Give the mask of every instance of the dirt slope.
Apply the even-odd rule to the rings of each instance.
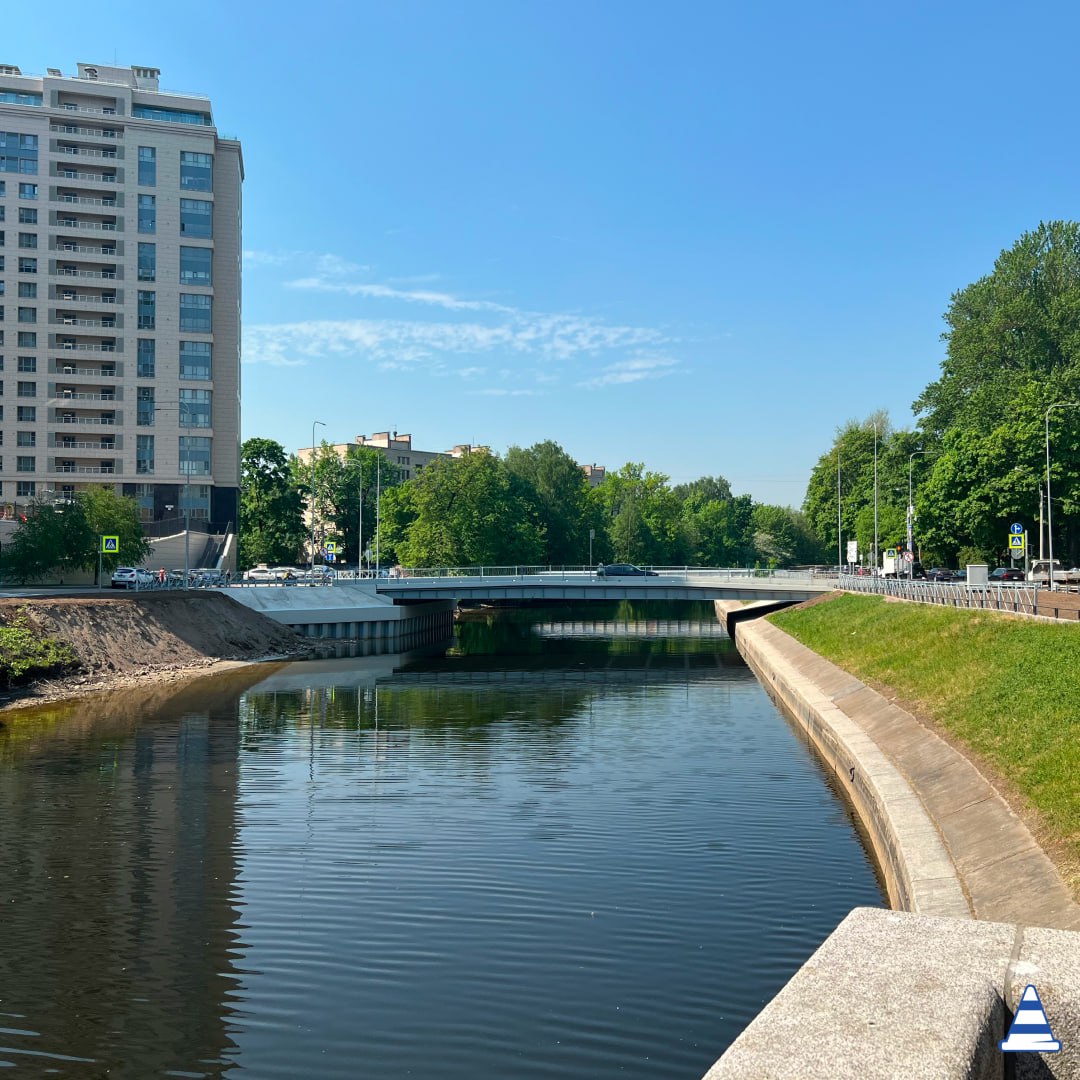
[[[97,597],[22,599],[0,597],[0,622],[7,622],[21,613],[43,637],[53,637],[70,643],[83,666],[77,676],[32,687],[28,696],[39,700],[171,673],[206,666],[220,660],[249,660],[305,652],[304,641],[288,628],[214,591]],[[0,704],[28,694],[18,691],[0,698]]]

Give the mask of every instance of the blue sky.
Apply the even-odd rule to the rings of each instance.
[[[244,436],[274,437],[291,450],[310,444],[313,419],[332,442],[387,429],[411,433],[422,450],[473,441],[498,449],[554,438],[581,462],[617,467],[632,459],[681,481],[717,472],[759,500],[799,506],[810,470],[844,421],[886,408],[898,428],[912,424],[910,404],[939,370],[942,317],[952,292],[991,270],[997,254],[1041,220],[1075,217],[1079,169],[1073,49],[1080,17],[1075,5],[799,3],[483,2],[188,5],[182,18],[166,7],[143,6],[137,19],[61,0],[44,16],[24,7],[5,12],[1,60],[35,73],[85,62],[158,65],[163,87],[209,94],[220,132],[241,137],[245,157]]]

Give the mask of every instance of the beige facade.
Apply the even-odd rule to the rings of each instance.
[[[489,452],[489,448],[467,444],[455,445],[450,451],[442,452],[416,450],[413,446],[411,434],[400,434],[388,431],[376,433],[370,436],[357,435],[353,443],[327,444],[340,458],[345,459],[352,448],[359,446],[379,450],[387,460],[399,467],[403,480],[414,479],[433,461],[440,458],[457,458],[472,452]],[[299,449],[295,455],[304,465],[310,463],[312,450],[308,447]]]
[[[52,69],[42,78],[0,64],[0,286],[2,381],[0,500],[7,510],[33,499],[67,499],[90,484],[104,483],[138,500],[145,521],[163,523],[189,515],[223,527],[237,518],[240,465],[241,149],[238,141],[218,135],[208,98],[160,90],[157,68],[79,64],[73,77]]]

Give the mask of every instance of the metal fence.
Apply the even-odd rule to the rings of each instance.
[[[1040,588],[1031,583],[1009,583],[978,585],[962,583],[946,583],[868,576],[840,575],[838,587],[846,591],[879,594],[917,602],[967,609],[985,609],[1073,620],[1080,618],[1080,609],[1073,603],[1056,603],[1056,597],[1069,594]]]

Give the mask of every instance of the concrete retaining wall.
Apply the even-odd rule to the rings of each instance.
[[[708,1072],[705,1080],[831,1080],[846,1078],[872,1080],[1002,1080],[1006,1077],[1080,1079],[1080,934],[1064,931],[1020,928],[1006,924],[913,915],[865,908],[853,911]],[[1063,1047],[1057,1054],[1005,1054],[999,1050],[1027,984],[1035,985],[1054,1035]]]

